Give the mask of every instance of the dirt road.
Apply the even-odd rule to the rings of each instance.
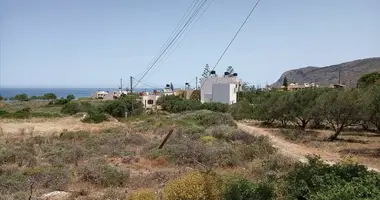
[[[330,152],[315,148],[309,147],[302,145],[293,143],[280,138],[276,136],[272,133],[262,128],[257,127],[249,125],[242,123],[238,123],[238,127],[242,130],[247,132],[251,134],[258,135],[268,136],[270,139],[274,147],[277,148],[280,153],[288,157],[293,158],[302,162],[307,162],[306,156],[315,154],[320,156],[325,162],[329,164],[333,164],[341,160],[341,156],[339,154]],[[364,163],[360,163],[367,166],[371,170],[375,171],[380,172],[380,170],[370,166]]]

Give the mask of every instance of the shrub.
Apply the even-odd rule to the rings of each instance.
[[[108,119],[106,115],[107,114],[102,113],[98,111],[92,110],[91,109],[88,113],[88,114],[82,121],[82,122],[89,123],[100,123],[104,121],[108,121]]]
[[[253,117],[253,113],[254,113],[253,107],[250,103],[245,101],[240,101],[242,102],[238,102],[230,106],[230,107],[228,111],[235,120],[249,119]]]
[[[143,111],[143,107],[140,101],[137,101],[135,96],[133,95],[129,95],[131,96],[126,96],[122,98],[116,100],[108,101],[102,106],[100,108],[101,111],[109,114],[114,117],[126,117],[127,112],[129,116],[133,116],[141,114]]]
[[[90,103],[86,102],[71,101],[63,106],[61,110],[62,113],[67,114],[73,115],[79,112],[87,112],[93,109],[93,107]]]
[[[0,168],[0,194],[4,195],[9,194],[13,194],[18,191],[25,191],[29,184],[28,178],[22,173],[14,169],[12,169]]]
[[[90,132],[82,131],[63,131],[60,135],[60,140],[83,140],[89,138],[91,133]]]
[[[155,200],[156,198],[155,199],[155,194],[153,190],[151,189],[141,189],[136,191],[127,199],[130,200]]]
[[[238,177],[230,179],[228,181],[223,192],[223,199],[228,200],[246,200],[250,199],[261,200],[270,200],[275,198],[274,192],[274,188],[264,183],[254,183],[244,178]]]
[[[80,177],[81,180],[97,185],[103,186],[104,187],[108,187],[112,186],[117,187],[125,186],[129,181],[130,177],[130,172],[119,168],[113,165],[107,163],[106,160],[100,159],[94,159],[89,161],[89,162],[86,166],[82,166],[79,170],[78,173]]]
[[[164,149],[160,149],[152,148],[148,153],[148,157],[153,158],[153,159],[162,156],[166,156],[172,161],[179,165],[186,165],[197,166],[199,165],[208,167],[221,166],[236,166],[239,162],[237,153],[235,153],[230,144],[220,143],[216,141],[211,145],[205,143],[199,140],[195,141],[188,138],[178,136],[180,137],[176,138],[174,137],[166,144]]]
[[[163,200],[177,200],[179,199],[184,200],[199,200],[203,199],[212,200],[220,200],[220,185],[216,176],[200,172],[191,172],[170,182],[165,186]]]
[[[201,107],[203,109],[204,109],[216,112],[220,112],[224,113],[228,111],[229,107],[229,105],[227,104],[216,102],[211,102],[209,103],[203,103]]]
[[[207,127],[215,125],[227,125],[235,127],[237,127],[236,122],[235,124],[234,120],[231,115],[223,113],[214,112],[202,110],[190,113],[185,115],[181,120],[193,120],[199,125]]]
[[[317,157],[309,157],[308,164],[298,164],[295,169],[288,174],[285,178],[285,190],[287,199],[377,199],[380,195],[380,175],[375,172],[368,172],[365,166],[351,163],[340,163],[332,166],[325,164]]]
[[[73,143],[63,142],[55,142],[53,145],[49,144],[43,146],[42,149],[44,158],[51,164],[54,166],[63,166],[66,164],[75,164],[77,167],[79,160],[81,160],[84,156],[84,149],[80,146]]]
[[[18,143],[14,143],[12,144],[8,144],[4,145],[2,149],[0,149],[0,164],[9,164],[14,163],[18,165],[19,167],[26,166],[32,166],[36,165],[36,157],[35,159],[36,153],[33,144]]]
[[[66,168],[58,167],[52,167],[40,166],[42,167],[33,168],[29,168],[25,169],[22,173],[26,176],[27,176],[30,181],[35,183],[35,186],[38,187],[47,188],[53,190],[66,190],[70,179],[68,170]]]

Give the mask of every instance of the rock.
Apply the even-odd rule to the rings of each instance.
[[[71,196],[71,193],[62,191],[56,191],[48,193],[42,195],[42,196],[37,199],[39,200],[69,200]]]

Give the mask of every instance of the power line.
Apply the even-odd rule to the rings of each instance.
[[[171,49],[167,50],[170,51],[169,53],[165,55],[166,57],[158,62],[160,64],[156,69],[161,66],[162,66],[164,62],[168,59],[175,50],[180,47],[181,43],[183,42],[186,37],[191,31],[197,23],[202,17],[207,10],[214,1],[215,0],[211,0],[210,2],[200,15],[192,25],[188,31],[187,31],[183,37],[181,33],[180,39],[182,36],[182,40],[179,40],[179,41],[173,50],[172,49],[173,46],[169,48]],[[154,70],[151,74],[155,72]]]
[[[147,71],[149,67],[153,62],[159,55],[164,49],[170,41],[175,35],[175,34],[178,30],[183,24],[185,20],[192,11],[197,3],[196,3],[197,1],[199,2],[200,0],[194,0],[188,8],[185,13],[182,17],[181,19],[174,30],[173,31],[170,36],[162,46],[155,56],[154,57],[149,63],[147,68],[146,69]],[[144,73],[144,71],[134,76],[135,77],[136,77]]]
[[[162,56],[178,37],[188,26],[194,18],[199,12],[199,11],[204,5],[207,1],[208,0],[204,0],[201,5],[200,4],[196,10],[187,21],[175,36],[163,51],[159,56],[151,65],[148,69],[139,80],[135,85],[133,88],[135,88],[139,83],[146,75],[154,66]]]
[[[224,56],[227,51],[236,38],[237,36],[240,32],[252,14],[260,2],[262,0],[258,0],[254,6],[251,10],[246,18],[230,42],[227,46],[226,48],[214,66],[211,71],[214,70]],[[207,80],[209,78],[208,76],[201,86],[201,88],[202,88],[204,84]]]

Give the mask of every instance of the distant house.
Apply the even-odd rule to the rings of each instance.
[[[237,92],[242,90],[242,81],[237,77],[237,73],[231,74],[227,72],[224,73],[224,76],[218,77],[215,71],[211,71],[209,78],[200,78],[201,88],[201,103],[210,102],[217,102],[229,104],[237,103]]]
[[[287,90],[292,91],[304,89],[309,88],[315,88],[320,86],[316,84],[312,82],[313,83],[306,83],[302,84],[294,83],[290,83],[287,88]],[[285,89],[285,86],[281,86],[281,89]]]
[[[175,95],[174,94],[176,93],[170,88],[170,85],[166,85],[166,86],[163,90],[159,91],[160,90],[154,90],[153,93],[145,92],[141,92],[139,95],[144,108],[147,109],[152,109],[156,108],[156,103],[159,98],[163,96]]]
[[[124,94],[126,95],[130,93],[128,91],[124,91],[118,90],[120,91],[115,91],[111,92],[107,91],[99,91],[97,92],[93,95],[95,99],[111,100],[120,98],[121,95]]]
[[[104,99],[105,96],[108,95],[108,91],[99,91],[95,93],[94,97],[97,99]]]

